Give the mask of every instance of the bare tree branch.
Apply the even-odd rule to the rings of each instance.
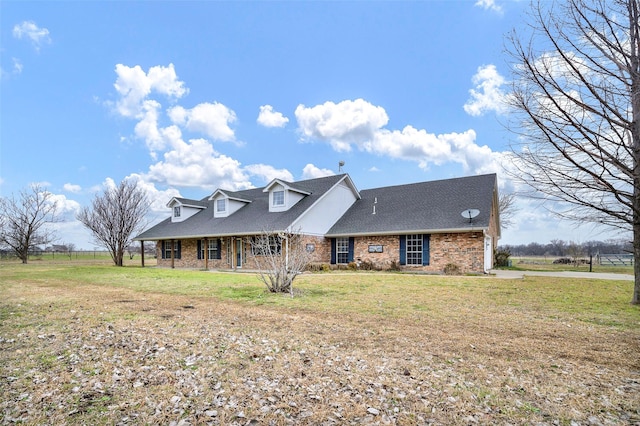
[[[56,239],[54,231],[47,225],[60,221],[57,202],[52,198],[52,194],[36,183],[28,189],[22,190],[17,198],[12,195],[6,198],[0,198],[0,244],[14,251],[22,263],[27,263],[29,251],[33,250],[36,246],[49,244]]]
[[[77,216],[78,220],[84,224],[92,233],[96,243],[106,248],[109,252],[116,266],[123,266],[123,259],[126,248],[131,242],[133,234],[142,230],[145,225],[144,221],[150,204],[145,191],[137,186],[137,181],[124,180],[116,188],[107,188],[101,195],[97,195],[93,201],[91,208],[84,207]]]
[[[304,236],[299,232],[276,232],[264,231],[259,235],[251,238],[251,256],[258,268],[258,275],[261,281],[264,282],[270,292],[283,293],[290,293],[293,297],[293,288],[292,284],[297,275],[304,271],[310,260],[310,254],[306,249],[304,242]]]
[[[546,201],[568,203],[569,207],[556,213],[560,216],[578,222],[591,222],[633,231],[636,262],[636,281],[632,303],[640,303],[640,25],[638,19],[640,12],[639,0],[569,0],[565,2],[537,2],[532,9],[529,34],[513,32],[509,38],[513,72],[512,89],[508,99],[511,106],[510,127],[519,140],[512,147],[511,168],[506,171],[516,180],[528,185],[531,190],[527,195]]]

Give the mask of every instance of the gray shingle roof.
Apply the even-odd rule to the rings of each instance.
[[[425,233],[450,230],[477,229],[488,229],[494,193],[496,186],[496,174],[483,175],[370,189],[360,191],[361,198],[341,217],[329,231],[327,236],[374,235],[400,233]],[[467,209],[478,209],[481,213],[471,221],[462,217],[461,212]]]
[[[177,197],[172,198],[180,203],[180,204],[189,206],[200,207],[207,207],[207,204],[205,200],[194,200],[183,198]]]
[[[284,230],[288,227],[323,195],[347,176],[346,174],[332,176],[296,182],[294,187],[310,193],[285,212],[269,212],[269,194],[258,188],[241,191],[222,191],[227,195],[251,201],[230,216],[222,218],[214,218],[214,203],[206,198],[200,201],[188,200],[193,203],[205,203],[207,207],[184,221],[172,223],[170,218],[166,219],[135,237],[134,240],[150,240],[192,238],[208,236],[247,235],[258,234],[265,231],[277,231]]]

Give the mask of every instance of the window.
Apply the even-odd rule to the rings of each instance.
[[[217,212],[222,212],[226,211],[226,199],[218,199],[216,203],[216,208]]]
[[[252,254],[257,256],[272,255],[277,255],[281,254],[281,246],[282,246],[280,237],[271,235],[269,236],[264,235],[264,236],[253,237],[251,245],[252,249]]]
[[[171,243],[170,241],[166,241],[164,242],[163,243],[163,258],[166,259],[171,259],[172,255],[171,250]],[[178,241],[174,241],[173,246],[173,255],[174,259],[179,259],[180,257],[180,246],[179,248],[180,242]]]
[[[209,260],[218,258],[218,240],[216,239],[211,239],[213,240],[208,240],[208,245],[207,249],[208,253],[207,252],[208,258]]]
[[[348,236],[343,238],[336,238],[336,262],[339,264],[344,264],[348,263],[349,253],[349,240]]]
[[[407,235],[406,240],[406,263],[409,265],[422,265],[422,250],[423,238],[421,234],[413,234],[411,235]]]
[[[284,190],[280,190],[282,191],[274,191],[273,194],[273,205],[276,206],[284,206],[285,204],[284,195]]]
[[[175,206],[173,209],[174,216],[175,218],[179,218],[181,215],[181,207],[179,206]]]

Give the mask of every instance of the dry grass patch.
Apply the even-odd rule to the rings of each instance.
[[[438,277],[385,274],[318,274],[299,277],[297,298],[267,294],[251,275],[132,268],[24,267],[0,267],[0,381],[0,422],[34,424],[403,424],[640,424],[640,312],[627,304],[629,282],[559,282],[544,278],[509,281],[480,277]]]

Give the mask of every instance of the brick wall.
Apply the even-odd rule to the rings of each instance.
[[[482,232],[469,232],[467,233],[453,233],[431,234],[430,241],[430,264],[426,266],[402,265],[401,269],[409,271],[420,271],[438,273],[442,273],[448,264],[456,265],[462,273],[484,273],[484,237]],[[400,254],[399,245],[399,235],[384,236],[354,237],[354,262],[369,262],[377,269],[389,269],[393,262],[399,264]],[[205,269],[205,259],[197,260],[197,239],[181,240],[181,259],[174,259],[175,268],[182,268]],[[303,245],[312,244],[311,262],[329,264],[331,257],[331,240],[323,237],[305,236]],[[227,247],[232,239],[222,238],[221,259],[208,260],[208,269],[230,269]],[[252,260],[250,243],[245,239],[242,268],[247,269],[255,269],[256,265]],[[162,259],[161,240],[156,246],[159,267],[171,267],[171,259]],[[368,248],[372,245],[382,246],[382,253],[370,253]]]

